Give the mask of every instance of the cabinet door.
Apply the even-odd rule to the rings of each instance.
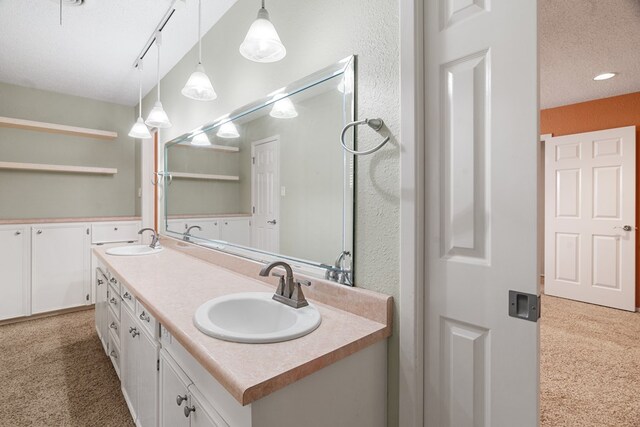
[[[90,283],[89,256],[89,238],[87,224],[58,224],[33,226],[31,231],[32,239],[32,313],[39,313],[84,305],[90,303],[86,298],[89,292]]]
[[[106,279],[100,270],[96,268],[94,273],[96,286],[95,301],[95,323],[97,333],[106,349],[106,341],[107,339],[106,334],[108,330],[105,328],[107,321],[107,308],[106,304],[107,294],[106,290],[108,286]]]
[[[233,218],[231,219],[221,219],[220,236],[220,240],[244,246],[249,246],[250,240],[250,233],[249,218]]]
[[[188,402],[188,386],[190,382],[177,366],[175,366],[165,353],[160,351],[160,427],[189,427],[191,421],[184,414],[184,409]]]
[[[121,311],[121,342],[120,367],[121,373],[122,391],[134,419],[136,419],[138,381],[137,380],[137,362],[140,336],[140,332],[132,315],[129,310],[123,307]]]
[[[28,315],[28,309],[27,305],[28,297],[28,274],[29,258],[28,229],[24,227],[6,228],[0,228],[0,272],[2,272],[2,279],[0,282],[0,320]]]
[[[137,363],[137,392],[138,392],[136,413],[138,418],[138,426],[145,427],[153,427],[157,426],[158,379],[158,345],[155,340],[151,339],[145,331],[138,336]]]
[[[198,225],[202,230],[192,229],[190,233],[192,236],[199,237],[211,240],[218,240],[220,237],[220,220],[216,219],[200,219],[196,220],[189,220],[187,223],[187,227]]]
[[[200,393],[196,387],[192,385],[189,387],[190,393],[190,407],[194,410],[190,413],[191,423],[191,427],[228,427],[228,425],[222,418]]]

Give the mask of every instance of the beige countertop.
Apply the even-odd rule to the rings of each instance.
[[[137,221],[141,220],[141,217],[135,216],[113,216],[109,217],[85,217],[63,218],[44,218],[22,219],[0,219],[0,225],[23,224],[36,224],[59,223],[99,222],[124,221]]]
[[[166,247],[163,252],[139,257],[122,257],[106,255],[105,249],[94,249],[95,253],[135,296],[202,366],[242,405],[249,404],[326,366],[390,336],[392,301],[391,297],[377,293],[318,280],[305,293],[310,302],[316,306],[322,315],[322,323],[314,332],[295,340],[270,344],[246,344],[223,341],[204,335],[193,325],[193,315],[198,307],[208,300],[231,293],[251,291],[274,292],[273,284],[260,281],[248,276],[257,276],[260,265],[246,262],[246,276]],[[358,314],[321,303],[318,299],[329,301],[341,298],[341,307],[352,307]],[[319,293],[336,290],[323,298]],[[384,323],[374,319],[387,319]]]

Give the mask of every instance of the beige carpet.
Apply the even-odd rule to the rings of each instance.
[[[94,329],[93,322],[94,310],[84,311],[10,325],[0,326],[0,427],[38,426],[101,427],[128,427],[134,425],[120,390],[120,384],[110,361],[103,351]]]
[[[541,331],[541,427],[575,426],[580,427],[596,426],[601,427],[640,427],[640,313],[627,312],[548,296],[543,296]]]

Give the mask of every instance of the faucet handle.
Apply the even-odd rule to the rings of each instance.
[[[299,285],[303,285],[309,287],[312,285],[312,282],[308,280],[295,279],[295,283]]]
[[[279,278],[278,288],[277,286],[276,294],[281,295],[285,294],[284,293],[285,281],[285,275],[282,273],[276,272],[272,272],[271,275]]]

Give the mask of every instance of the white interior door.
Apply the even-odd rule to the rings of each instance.
[[[538,300],[536,233],[538,116],[537,41],[537,2],[533,0],[440,0],[425,2],[426,115],[425,126],[426,181],[425,308],[424,416],[426,425],[436,427],[529,427],[538,425],[539,364],[538,359],[538,323],[509,316],[511,290],[531,294],[531,305],[522,304],[524,295],[515,306],[537,318],[532,308]]]
[[[545,294],[552,295],[627,310],[635,311],[635,243],[636,155],[635,126],[551,138],[546,141],[545,156],[545,197]]]
[[[277,138],[272,138],[256,142],[252,146],[252,197],[253,201],[252,226],[252,246],[267,251],[278,253],[279,248],[280,210],[279,143]]]

